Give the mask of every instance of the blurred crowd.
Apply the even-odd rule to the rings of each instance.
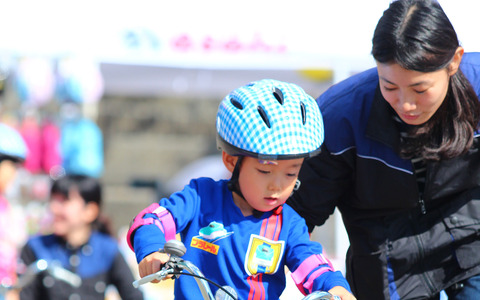
[[[142,299],[140,291],[129,289],[134,278],[120,241],[123,237],[108,230],[108,221],[101,212],[103,161],[103,140],[102,131],[96,123],[96,108],[103,95],[104,83],[99,65],[93,61],[76,57],[67,57],[56,60],[34,57],[24,57],[8,63],[0,61],[0,226],[0,299],[68,299],[99,299],[106,299],[110,286],[115,286],[123,299]],[[53,266],[63,271],[62,276],[52,275]],[[72,280],[65,280],[65,274],[73,275]],[[74,278],[79,278],[81,283],[76,286]],[[40,268],[39,261],[46,265]],[[99,223],[103,224],[100,230]]]

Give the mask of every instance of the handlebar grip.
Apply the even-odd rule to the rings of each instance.
[[[155,273],[146,276],[133,282],[132,285],[136,288],[137,288],[141,285],[153,281],[151,280],[155,280],[157,277],[157,273]]]
[[[155,280],[161,280],[165,278],[168,274],[174,271],[175,270],[169,269],[163,269],[155,273],[144,276],[144,277],[133,282],[132,281],[132,285],[136,288],[137,288],[141,285],[152,281]]]

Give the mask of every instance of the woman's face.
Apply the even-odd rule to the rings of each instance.
[[[425,73],[405,69],[397,64],[389,64],[377,63],[377,67],[381,92],[383,96],[404,122],[411,125],[419,125],[425,123],[433,116],[445,99],[449,85],[449,79],[451,75],[446,69]]]
[[[61,194],[52,194],[50,199],[49,206],[53,219],[53,230],[56,235],[66,237],[70,234],[79,230],[83,230],[89,227],[91,222],[93,221],[96,216],[96,211],[92,211],[93,202],[86,204],[84,199],[81,196],[76,189],[72,189],[67,197]]]

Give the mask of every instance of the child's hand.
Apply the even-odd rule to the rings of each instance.
[[[139,274],[142,278],[148,275],[158,272],[169,259],[170,257],[168,254],[159,252],[153,252],[145,257],[139,264],[138,266],[139,270]],[[152,283],[158,283],[159,281],[157,280],[153,280]],[[168,276],[166,279],[171,277],[172,276]]]
[[[356,300],[356,298],[347,290],[343,287],[339,286],[336,286],[334,287],[328,291],[331,294],[335,296],[339,296],[342,300]]]

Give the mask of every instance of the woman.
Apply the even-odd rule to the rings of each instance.
[[[22,250],[21,259],[25,265],[30,265],[39,259],[43,259],[52,266],[56,264],[80,277],[81,281],[79,286],[74,280],[69,280],[74,276],[55,276],[55,272],[41,272],[34,281],[21,290],[20,299],[96,299],[101,300],[105,299],[107,286],[112,285],[116,287],[122,299],[143,299],[141,292],[132,286],[134,277],[118,247],[118,242],[110,236],[107,223],[101,220],[101,204],[102,196],[100,183],[96,178],[73,174],[62,177],[54,182],[51,188],[49,208],[53,219],[52,234],[32,237]]]
[[[323,224],[337,206],[340,210],[351,243],[347,255],[347,278],[357,299],[438,299],[440,291],[445,290],[450,299],[476,299],[480,293],[480,140],[478,126],[480,115],[480,53],[464,54],[452,25],[438,3],[432,0],[399,0],[391,3],[379,21],[374,33],[372,53],[378,67],[354,76],[332,87],[319,97],[318,102],[324,116],[325,138],[321,154],[305,162],[299,177],[302,183],[299,190],[288,201],[307,221],[310,227]]]

